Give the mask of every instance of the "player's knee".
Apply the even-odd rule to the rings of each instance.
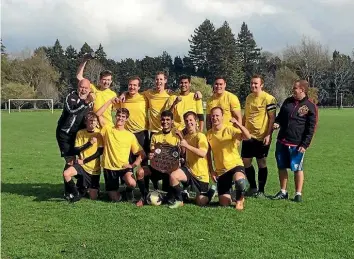
[[[263,168],[267,167],[266,160],[266,158],[259,158],[261,159],[257,159],[257,162],[258,168]]]
[[[89,189],[89,195],[91,200],[97,200],[98,196],[98,190],[96,189]]]
[[[246,168],[250,167],[252,164],[252,158],[244,158],[242,159],[243,161],[245,169]]]
[[[231,199],[230,195],[220,195],[219,198],[219,204],[222,206],[227,206],[231,205]]]
[[[235,181],[235,185],[236,189],[242,192],[244,192],[246,188],[246,182],[245,178],[240,178],[242,179],[239,179]]]
[[[198,195],[196,199],[196,204],[199,206],[203,206],[207,205],[209,201],[208,199],[209,198],[203,195]]]
[[[136,175],[138,180],[140,180],[144,178],[144,170],[142,167],[138,169]]]
[[[67,182],[68,181],[71,179],[71,172],[70,167],[63,172],[63,176]]]

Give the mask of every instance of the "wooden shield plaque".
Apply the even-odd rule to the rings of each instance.
[[[179,162],[180,156],[180,148],[177,146],[173,146],[169,144],[156,143],[155,147],[153,160],[152,158],[151,163],[151,167],[152,167],[157,170],[164,173],[170,173],[178,169],[180,164]]]

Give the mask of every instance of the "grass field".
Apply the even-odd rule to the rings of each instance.
[[[318,129],[312,146],[307,152],[305,162],[305,175],[304,202],[300,204],[289,201],[279,201],[252,199],[247,199],[245,211],[237,212],[232,207],[226,208],[215,207],[199,208],[190,204],[174,211],[164,206],[138,208],[128,203],[115,204],[104,201],[91,201],[85,199],[72,205],[63,200],[62,173],[63,162],[60,157],[55,138],[55,128],[60,111],[53,114],[46,112],[27,112],[8,114],[2,112],[2,183],[1,188],[2,234],[1,258],[168,258],[354,258],[354,208],[353,204],[354,142],[353,134],[354,122],[354,110],[321,110]],[[275,194],[279,189],[274,157],[274,144],[273,142],[268,165],[270,172],[266,189],[267,194]],[[290,196],[294,195],[294,185],[290,174]]]

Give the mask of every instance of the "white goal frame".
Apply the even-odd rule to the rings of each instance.
[[[51,102],[51,106],[50,110],[53,115],[54,111],[54,103],[53,99],[9,99],[8,102],[8,110],[10,114],[11,112],[11,101],[49,101]],[[21,111],[21,109],[19,106],[19,111]]]

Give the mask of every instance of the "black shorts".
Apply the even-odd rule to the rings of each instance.
[[[56,137],[59,148],[60,149],[61,157],[68,157],[75,156],[75,152],[74,149],[76,134],[72,133],[66,133],[57,128],[56,133]]]
[[[187,178],[187,182],[184,185],[185,187],[190,186],[194,186],[198,191],[201,195],[206,195],[209,189],[209,183],[202,182],[195,178],[191,172],[190,173],[190,169],[184,166],[180,168],[185,174]]]
[[[217,182],[218,195],[229,194],[232,187],[234,174],[237,172],[241,172],[244,174],[245,174],[245,170],[244,166],[237,166],[235,167],[218,177]]]
[[[263,142],[253,138],[249,139],[251,140],[246,140],[242,141],[242,145],[241,156],[243,158],[251,158],[255,157],[258,159],[264,158],[267,157],[269,151],[270,145],[264,145]]]
[[[162,190],[167,192],[170,185],[169,183],[169,179],[170,175],[166,173],[163,173],[155,169],[149,165],[146,167],[148,167],[151,173],[150,178],[153,183],[155,182],[159,182],[157,181],[162,180]]]
[[[82,166],[78,164],[74,164],[73,166],[76,170],[77,171],[77,175],[74,177],[78,179],[78,181],[77,185],[79,189],[99,189],[100,185],[100,175],[92,175],[86,172]]]
[[[105,187],[106,191],[118,191],[119,187],[119,179],[124,177],[125,174],[129,172],[133,173],[132,168],[127,168],[125,169],[120,170],[116,170],[104,169],[104,171]]]
[[[150,143],[149,134],[148,130],[143,130],[145,131],[141,131],[133,134],[136,136],[136,137],[140,146],[141,146],[146,154],[146,158],[143,160],[142,164],[144,165],[146,164],[147,166],[147,160],[148,160],[147,156],[150,151]],[[131,164],[136,160],[137,156],[132,153],[131,152],[129,159],[129,163]]]

